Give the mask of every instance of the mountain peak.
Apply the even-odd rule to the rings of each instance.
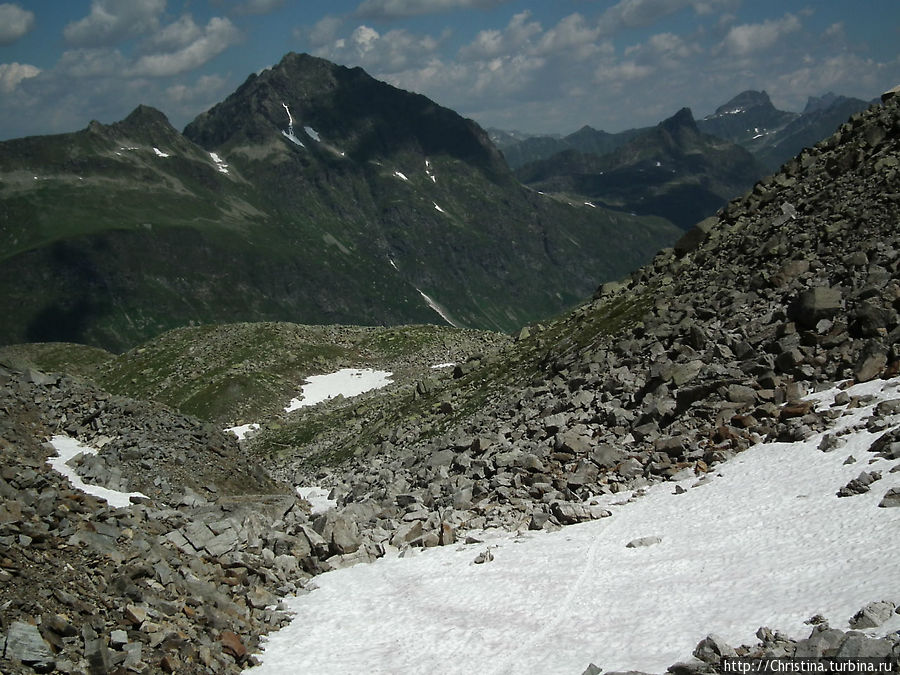
[[[139,127],[149,125],[164,125],[171,128],[171,124],[165,114],[159,110],[151,106],[140,104],[119,124]]]
[[[691,109],[687,107],[683,107],[671,117],[659,123],[658,128],[671,132],[687,129],[697,132],[698,130],[695,120],[692,113]]]
[[[828,92],[819,97],[809,96],[805,107],[803,111],[804,114],[826,109],[842,98],[833,92]]]
[[[747,90],[740,93],[723,105],[716,109],[714,115],[732,114],[743,112],[749,109],[762,107],[775,109],[765,89],[761,91]]]

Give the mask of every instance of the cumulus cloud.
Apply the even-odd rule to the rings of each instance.
[[[166,0],[130,0],[126,3],[115,0],[92,0],[90,15],[71,23],[64,28],[63,35],[69,44],[80,47],[91,47],[108,46],[128,38],[144,34],[157,29],[159,25],[159,18],[166,6]]]
[[[191,15],[186,14],[153,34],[142,43],[141,48],[143,52],[153,52],[172,51],[184,48],[201,37],[203,31],[195,22]]]
[[[356,27],[348,37],[335,39],[329,44],[316,50],[316,54],[338,62],[360,65],[382,75],[392,74],[425,64],[433,58],[444,36],[418,35],[402,29],[394,29],[382,34],[370,26],[362,24]]]
[[[33,29],[35,22],[35,16],[33,12],[22,9],[19,5],[8,3],[0,4],[0,45],[4,45],[11,44],[22,37]]]
[[[240,40],[240,30],[227,18],[213,17],[202,30],[193,24],[193,20],[176,22],[178,26],[165,36],[163,41],[174,47],[180,45],[172,51],[146,54],[140,57],[129,70],[129,75],[160,77],[175,75],[201,66]],[[164,35],[171,26],[163,30]]]
[[[107,48],[84,48],[64,51],[53,72],[63,77],[80,78],[91,78],[119,76],[127,65],[127,60],[117,49]]]
[[[531,13],[527,10],[514,15],[504,30],[484,30],[479,32],[474,40],[460,49],[459,55],[462,60],[492,59],[502,55],[511,55],[525,51],[529,51],[531,47],[530,40],[543,31],[540,23],[530,20]]]
[[[13,92],[23,80],[35,77],[41,73],[41,69],[29,64],[21,64],[17,62],[0,64],[0,92],[8,94]]]
[[[486,9],[501,5],[510,0],[364,0],[357,8],[355,13],[357,17],[381,20],[388,20],[426,14],[433,14],[462,9]]]
[[[798,17],[792,14],[787,14],[779,20],[767,20],[761,23],[751,24],[744,24],[732,27],[720,45],[722,50],[732,55],[742,57],[771,48],[777,42],[783,37],[800,29],[801,23]]]
[[[326,15],[311,27],[302,27],[294,30],[295,39],[307,41],[312,48],[322,48],[336,41],[338,33],[344,22],[342,18],[332,15]]]

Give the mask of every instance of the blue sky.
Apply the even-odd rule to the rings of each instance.
[[[895,0],[813,0],[801,3],[789,0],[332,0],[328,2],[293,2],[286,0],[22,0],[0,4],[0,138],[77,130],[94,118],[106,123],[120,119],[141,102],[161,109],[178,129],[235,89],[249,74],[278,62],[288,51],[308,52],[348,66],[363,66],[372,76],[426,95],[485,126],[545,133],[570,133],[585,124],[609,131],[654,124],[686,105],[700,118],[744,89],[765,89],[779,109],[802,110],[808,96],[830,92],[869,99],[900,82],[900,3]]]

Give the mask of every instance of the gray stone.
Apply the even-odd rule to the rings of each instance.
[[[740,403],[755,403],[757,396],[756,390],[748,386],[736,384],[730,384],[727,389],[727,400]]]
[[[796,645],[794,655],[799,658],[802,657],[820,657],[833,652],[842,642],[844,638],[844,632],[836,629],[832,629],[816,627],[811,633],[808,639],[799,641]]]
[[[720,664],[722,657],[736,657],[738,653],[720,637],[714,634],[710,634],[699,642],[693,652],[693,656],[709,664]]]
[[[892,656],[893,644],[891,640],[885,639],[872,639],[861,633],[851,632],[846,635],[844,640],[834,655],[838,657],[859,658],[882,658]]]
[[[581,459],[576,468],[567,478],[567,484],[573,488],[582,486],[596,481],[598,476],[598,467],[592,462],[586,459]]]
[[[335,518],[332,529],[330,546],[331,552],[342,555],[355,552],[361,546],[360,533],[356,521],[342,515]]]
[[[895,487],[888,490],[881,501],[878,506],[884,508],[900,507],[900,488]]]
[[[870,603],[861,609],[850,619],[849,624],[852,629],[859,629],[876,628],[888,620],[894,612],[895,607],[894,602],[884,601]]]
[[[623,453],[611,445],[607,444],[603,444],[596,447],[590,455],[591,460],[601,468],[612,469],[624,459]]]
[[[111,667],[110,654],[105,640],[101,637],[90,639],[85,639],[84,656],[89,665],[89,672],[93,675],[104,675],[110,671]]]
[[[643,537],[632,540],[626,544],[626,548],[632,548],[649,547],[661,543],[662,539],[660,536],[646,536],[648,537]]]
[[[592,519],[592,515],[590,509],[587,505],[577,503],[557,501],[551,505],[551,512],[557,519],[563,525],[579,523],[588,521]]]
[[[637,459],[633,458],[629,458],[620,465],[618,469],[618,473],[627,479],[634,478],[643,474],[643,467]]]
[[[814,288],[804,292],[799,297],[789,308],[789,317],[805,328],[810,329],[814,328],[821,319],[830,319],[840,312],[842,307],[842,295],[839,289],[831,287],[824,286]]]
[[[573,431],[567,431],[556,435],[555,444],[556,449],[571,453],[577,456],[583,456],[588,454],[592,447],[592,442],[590,438]]]
[[[21,621],[15,621],[10,626],[6,638],[6,658],[15,662],[20,662],[43,671],[53,668],[54,660],[50,647],[43,638],[35,625]]]
[[[879,376],[887,364],[887,355],[882,352],[876,352],[862,357],[858,362],[854,368],[854,377],[859,382],[867,382]]]

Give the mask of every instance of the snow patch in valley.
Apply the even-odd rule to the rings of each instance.
[[[139,492],[133,492],[127,493],[85,483],[68,462],[80,454],[93,455],[98,453],[97,449],[84,445],[76,439],[60,435],[55,435],[50,439],[50,443],[56,450],[59,456],[47,458],[47,462],[53,469],[67,478],[76,489],[104,500],[112,507],[119,508],[131,506],[130,498],[134,497],[147,499],[147,496]]]
[[[395,552],[377,561],[319,575],[307,586],[316,590],[285,601],[294,616],[292,624],[268,636],[256,675],[289,672],[301,665],[305,673],[363,672],[378,673],[413,672],[470,673],[580,673],[592,662],[607,671],[633,669],[656,673],[689,656],[697,643],[712,631],[733,646],[756,642],[755,629],[765,625],[801,639],[812,631],[803,621],[821,612],[835,628],[847,629],[850,616],[872,600],[897,600],[895,541],[900,533],[900,508],[877,508],[887,489],[900,485],[900,474],[888,473],[893,463],[875,458],[866,450],[877,435],[866,432],[863,422],[879,399],[898,398],[898,380],[871,382],[851,388],[848,394],[877,397],[855,409],[834,407],[843,413],[829,433],[839,436],[844,445],[828,453],[818,450],[822,433],[803,442],[758,444],[715,468],[708,481],[691,478],[677,482],[686,492],[675,495],[673,481],[653,485],[642,495],[617,494],[596,500],[610,503],[612,517],[545,533],[499,534],[478,545],[415,550],[401,559]],[[868,493],[839,499],[835,492],[862,471],[880,470],[883,476]],[[625,548],[632,539],[650,536],[662,537],[654,547]],[[810,397],[822,407],[831,405],[836,389]],[[477,566],[473,560],[490,545],[494,561]],[[859,461],[844,464],[850,454]]]
[[[322,141],[321,140],[320,136],[315,129],[309,126],[304,126],[304,130],[309,137],[318,142]]]
[[[584,204],[588,206],[593,208],[597,208],[596,205],[589,201],[585,201]]]
[[[260,424],[256,423],[249,423],[246,424],[230,427],[224,429],[225,432],[230,432],[236,435],[239,440],[243,440],[249,437],[254,432],[260,429]]]
[[[401,172],[397,170],[393,171],[393,175],[403,180],[408,182],[409,180],[407,176]]]
[[[429,367],[432,369],[442,369],[456,366],[456,362],[448,362],[444,363],[436,364]]]
[[[318,487],[297,487],[296,491],[298,495],[311,504],[311,515],[317,515],[323,513],[337,506],[337,501],[330,498],[330,491],[326,489]]]
[[[340,395],[349,398],[375,389],[382,388],[391,383],[392,372],[370,369],[345,368],[333,373],[308,377],[301,390],[301,397],[292,399],[285,408],[285,412],[291,412],[300,408],[315,405]]]

